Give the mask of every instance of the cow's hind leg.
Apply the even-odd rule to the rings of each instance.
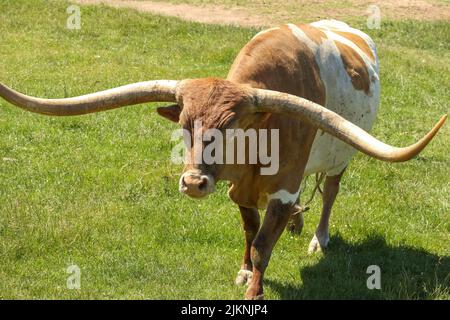
[[[293,207],[290,219],[288,223],[286,228],[291,234],[295,234],[300,235],[302,231],[304,224],[303,209],[299,204],[299,200],[297,200],[297,202]]]
[[[325,180],[323,192],[322,197],[323,203],[322,212],[321,216],[320,221],[316,229],[315,234],[309,245],[308,253],[313,253],[327,247],[329,240],[329,220],[331,213],[332,207],[339,191],[340,181],[345,170],[345,168],[341,173],[335,176],[327,176]]]
[[[235,281],[237,285],[243,285],[249,283],[252,277],[252,264],[250,252],[252,243],[259,229],[260,225],[260,216],[258,210],[253,208],[247,208],[239,206],[240,210],[245,237],[245,248],[242,266],[237,276]]]

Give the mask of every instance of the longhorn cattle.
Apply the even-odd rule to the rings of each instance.
[[[24,95],[0,84],[0,96],[15,105],[32,112],[55,116],[81,115],[145,102],[171,102],[176,104],[156,109],[160,115],[179,124],[190,133],[194,133],[194,121],[202,121],[201,131],[213,129],[223,132],[228,129],[279,129],[279,171],[271,176],[260,174],[261,163],[225,164],[187,161],[179,183],[181,192],[191,197],[202,198],[213,192],[215,183],[220,180],[230,181],[229,197],[239,206],[245,235],[245,247],[242,265],[236,280],[237,284],[248,284],[245,298],[250,299],[263,298],[263,276],[274,246],[291,218],[294,226],[299,226],[301,217],[297,213],[301,179],[314,173],[325,173],[322,215],[308,250],[314,252],[327,246],[329,239],[329,218],[342,176],[352,157],[357,150],[380,160],[394,162],[407,161],[422,151],[444,123],[446,116],[442,117],[432,130],[415,144],[404,148],[398,148],[383,143],[368,133],[375,119],[380,98],[379,62],[374,42],[367,34],[334,20],[326,20],[308,24],[288,24],[261,32],[245,45],[235,60],[226,79],[211,78],[189,79],[179,81],[165,80],[142,82],[79,97],[64,99],[42,99]],[[258,209],[266,209],[267,213],[261,226]],[[187,152],[187,158],[191,157],[196,152]]]

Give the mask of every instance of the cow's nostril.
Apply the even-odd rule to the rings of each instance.
[[[206,188],[208,183],[208,179],[205,177],[204,176],[201,180],[200,185],[199,183],[198,187],[200,191],[204,191]]]

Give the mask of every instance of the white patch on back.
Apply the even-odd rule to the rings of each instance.
[[[345,23],[335,20],[322,20],[310,24],[319,28],[325,32],[326,30],[330,31],[337,30],[352,33],[360,37],[365,40],[375,57],[375,64],[378,65],[378,57],[376,48],[375,44],[371,38],[365,33],[358,29],[352,28]],[[378,73],[378,68],[377,71]]]
[[[335,28],[343,29],[347,28],[351,28],[350,27],[347,23],[337,20],[333,19],[330,19],[326,20],[322,20],[315,22],[314,22],[310,24],[316,27]]]

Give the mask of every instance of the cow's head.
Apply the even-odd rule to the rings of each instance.
[[[213,192],[215,183],[219,180],[230,178],[230,172],[235,167],[228,166],[225,161],[217,162],[209,162],[203,158],[202,151],[219,136],[223,138],[222,161],[226,156],[226,141],[231,138],[227,133],[227,129],[246,128],[256,116],[251,110],[252,101],[251,88],[220,79],[209,78],[205,79],[186,80],[179,83],[177,91],[177,104],[165,107],[160,107],[156,110],[160,115],[178,124],[184,129],[186,150],[185,166],[179,181],[179,191],[194,198],[202,198]]]
[[[280,92],[253,88],[219,79],[198,79],[178,81],[165,80],[142,82],[74,98],[60,99],[44,99],[27,96],[15,91],[0,83],[0,96],[15,105],[32,112],[48,115],[59,116],[79,115],[107,110],[124,106],[149,102],[171,102],[177,104],[157,109],[160,115],[178,123],[192,134],[195,120],[202,121],[201,130],[215,129],[223,131],[228,128],[245,128],[259,115],[266,113],[281,113],[308,123],[319,128],[370,156],[385,161],[395,162],[406,161],[417,155],[431,140],[444,123],[447,115],[444,115],[429,133],[416,143],[408,147],[398,148],[385,144],[337,114],[315,103],[299,97]],[[201,198],[213,191],[215,182],[225,176],[225,166],[197,164],[192,164],[189,160],[180,181],[181,191],[193,197]],[[195,156],[195,149],[194,152],[187,152],[188,156]]]

